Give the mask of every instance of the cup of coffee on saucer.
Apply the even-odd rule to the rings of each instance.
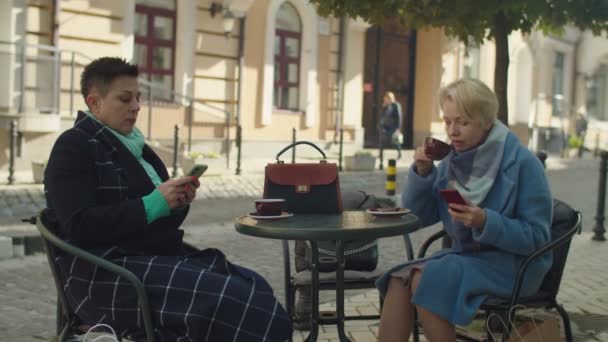
[[[434,160],[439,161],[446,157],[449,153],[451,149],[450,145],[438,139],[431,137],[426,137],[424,143],[424,152],[429,158]]]
[[[285,199],[258,199],[254,201],[257,214],[261,216],[278,216],[282,215],[286,203]]]

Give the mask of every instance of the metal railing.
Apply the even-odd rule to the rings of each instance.
[[[53,114],[69,113],[69,115],[75,115],[75,108],[84,108],[85,104],[80,93],[80,86],[78,80],[81,71],[93,58],[77,51],[57,48],[53,46],[30,44],[23,42],[0,41],[0,63],[7,65],[8,76],[5,80],[8,91],[6,104],[0,106],[7,108],[9,113],[35,112]],[[229,167],[230,149],[230,128],[233,122],[233,112],[213,105],[205,101],[173,91],[163,85],[140,78],[139,82],[142,93],[142,99],[148,108],[148,128],[144,133],[147,139],[152,139],[152,116],[153,108],[172,104],[184,107],[186,111],[187,143],[187,151],[191,153],[192,145],[192,129],[195,124],[194,116],[198,113],[202,120],[197,120],[196,124],[221,124],[225,127],[226,166]],[[241,138],[237,136],[237,143]],[[240,149],[239,143],[236,149]]]
[[[152,122],[152,111],[155,104],[162,104],[173,103],[187,108],[187,120],[186,124],[188,128],[187,145],[187,151],[190,152],[192,145],[192,129],[194,122],[194,116],[197,111],[203,113],[207,116],[207,123],[218,123],[222,120],[227,129],[226,137],[229,137],[228,130],[232,122],[232,113],[224,109],[186,95],[181,94],[166,88],[162,84],[149,81],[139,77],[138,81],[142,95],[142,100],[146,101],[148,105],[148,125],[146,135],[149,140],[152,134],[151,130]],[[229,139],[225,142],[229,144]]]

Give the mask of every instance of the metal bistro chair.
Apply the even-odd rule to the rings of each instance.
[[[515,309],[511,310],[515,305],[521,304],[527,308],[535,308],[556,309],[562,318],[566,341],[572,342],[573,340],[569,317],[563,306],[558,303],[556,299],[561,281],[571,241],[574,235],[581,232],[582,223],[582,214],[561,200],[553,199],[553,215],[551,229],[551,242],[528,256],[522,263],[518,272],[512,294],[510,298],[490,297],[481,305],[480,310],[484,311],[486,320],[491,313],[496,313],[501,317],[506,317],[511,313],[511,320],[515,315]],[[532,296],[522,297],[520,293],[526,270],[531,262],[549,251],[553,251],[553,264],[545,276],[539,291]],[[435,241],[444,237],[446,233],[442,230],[427,239],[421,247],[418,257],[424,257],[429,246]],[[414,342],[418,342],[419,329],[418,324],[414,324]],[[479,341],[459,334],[457,340],[466,341]],[[510,325],[507,332],[503,335],[502,340],[506,341],[510,332]],[[488,341],[492,341],[491,335],[488,333],[486,325],[486,333],[488,337]]]
[[[127,337],[132,340],[155,342],[154,328],[149,301],[143,283],[130,271],[111,262],[68,243],[56,235],[56,227],[50,223],[46,214],[48,209],[43,209],[38,215],[22,221],[35,224],[42,238],[42,243],[44,247],[57,292],[56,337],[56,341],[63,342],[86,332],[89,326],[80,320],[69,305],[64,290],[64,286],[60,271],[55,262],[59,251],[72,255],[124,278],[135,288],[144,326],[144,331],[135,331]],[[184,242],[184,250],[189,251],[198,250]]]

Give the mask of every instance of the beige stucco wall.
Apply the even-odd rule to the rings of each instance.
[[[60,1],[61,8],[59,18],[59,45],[62,49],[75,50],[93,58],[104,56],[124,56],[121,43],[125,38],[125,33],[131,32],[132,28],[125,27],[124,20],[127,10],[126,1]]]
[[[246,34],[244,47],[245,65],[243,72],[243,82],[242,111],[241,122],[245,139],[268,141],[274,140],[283,141],[291,141],[291,129],[296,128],[298,139],[318,140],[327,138],[328,132],[333,125],[332,104],[336,79],[335,75],[336,61],[336,54],[331,52],[337,50],[337,38],[332,32],[337,32],[337,20],[330,19],[329,23],[330,27],[329,34],[318,34],[316,47],[317,71],[313,96],[319,99],[316,117],[312,126],[306,125],[306,113],[280,110],[272,110],[271,117],[271,124],[265,126],[262,121],[264,79],[266,23],[269,0],[257,0],[249,9],[245,28]],[[359,55],[354,54],[351,58],[362,60],[363,56],[362,50]],[[302,83],[301,88],[307,86]],[[361,102],[360,94],[358,102]],[[356,123],[356,119],[350,121]]]
[[[437,29],[418,31],[417,41],[416,64],[415,96],[414,101],[414,134],[413,145],[418,146],[422,144],[424,137],[428,135],[431,130],[432,121],[439,121],[439,108],[436,95],[441,83],[442,67],[442,32]]]

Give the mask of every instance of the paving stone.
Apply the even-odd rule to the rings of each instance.
[[[281,244],[277,241],[249,237],[238,234],[233,227],[233,218],[246,212],[252,208],[252,198],[260,197],[263,187],[263,175],[259,172],[238,177],[233,175],[203,178],[202,184],[184,227],[187,239],[200,247],[216,247],[224,251],[231,261],[256,270],[269,281],[280,301],[284,299]],[[564,200],[583,212],[584,218],[583,234],[575,237],[565,270],[558,298],[568,311],[608,316],[608,273],[604,262],[608,259],[608,243],[591,241],[596,205],[595,192],[597,192],[598,160],[564,161],[557,167],[549,158],[547,174],[555,196]],[[55,309],[55,291],[44,255],[35,255],[19,259],[11,259],[0,261],[0,327],[2,340],[17,341],[49,340],[54,329]],[[42,185],[17,185],[12,187],[0,185],[0,228],[16,221],[30,210],[36,212],[45,205]],[[342,190],[362,190],[380,196],[384,196],[385,173],[378,172],[340,173]],[[378,293],[373,289],[346,292],[347,305],[345,309],[348,314],[356,314],[361,311],[378,312]],[[379,267],[386,268],[404,260],[403,242],[398,239],[381,239]],[[346,326],[347,333],[354,339],[375,341],[378,327],[377,321],[347,321]],[[327,310],[335,309],[335,294],[330,291],[323,291],[321,298],[322,307]],[[436,227],[421,230],[411,236],[416,249],[430,234],[436,231]],[[337,341],[337,333],[334,326],[322,326],[323,342]],[[606,332],[593,336],[595,332],[591,331],[575,340],[608,341],[608,336]],[[399,187],[404,182],[406,167],[400,165],[397,179]],[[294,341],[302,341],[308,333],[295,332]],[[440,247],[436,243],[432,250],[436,250]],[[293,242],[289,248],[293,252]]]

